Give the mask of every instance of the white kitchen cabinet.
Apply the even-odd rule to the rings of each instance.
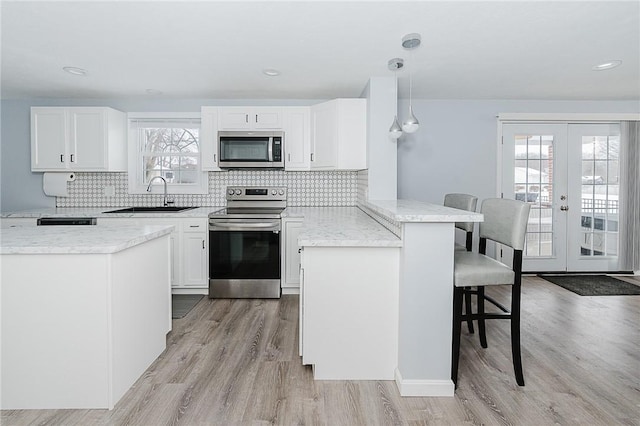
[[[187,286],[207,287],[208,281],[208,219],[189,219],[182,222],[182,266],[183,274],[182,285]]]
[[[173,290],[180,289],[208,288],[208,218],[178,218],[122,217],[104,218],[100,217],[98,221],[98,225],[108,224],[113,225],[170,225],[175,226],[170,236],[172,268],[171,269],[171,281]]]
[[[300,254],[297,240],[303,226],[301,218],[284,218],[282,221],[282,228],[283,232],[281,240],[281,253],[283,253],[281,264],[282,277],[281,284],[283,294],[295,294],[299,292],[300,282]]]
[[[367,106],[366,99],[335,99],[311,107],[311,144],[310,165],[311,169],[324,170],[361,170],[367,168],[366,149],[366,110]]]
[[[398,277],[399,273],[399,247],[335,247],[305,246],[302,251],[301,259],[300,322],[300,350],[304,365],[313,365],[314,380],[393,380],[397,364],[399,301]]]
[[[218,154],[218,107],[209,107],[203,106],[201,109],[200,146],[202,171],[219,171],[221,170],[218,165]]]
[[[282,120],[282,108],[278,107],[219,107],[219,130],[258,130],[263,129],[265,130],[282,129],[283,125]]]
[[[31,171],[59,171],[63,170],[84,171],[127,171],[127,163],[126,114],[108,107],[31,107]]]
[[[310,169],[310,107],[283,107],[283,128],[285,136],[284,146],[285,156],[285,171],[302,171]]]

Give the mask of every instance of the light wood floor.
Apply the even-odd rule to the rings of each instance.
[[[526,277],[523,286],[523,358],[526,386],[518,388],[513,377],[507,320],[488,322],[488,349],[481,349],[476,337],[463,332],[459,387],[454,398],[401,398],[393,381],[313,381],[310,368],[302,366],[297,353],[297,296],[286,296],[279,300],[202,300],[184,319],[174,320],[166,351],[135,384],[113,410],[19,410],[2,412],[1,425],[229,425],[260,424],[300,425],[460,425],[464,424],[511,425],[640,425],[640,296],[581,297],[536,277]],[[508,300],[502,289],[491,289],[497,299]],[[640,285],[638,277],[625,279]]]

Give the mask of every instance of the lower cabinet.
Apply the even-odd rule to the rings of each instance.
[[[183,289],[206,288],[208,284],[208,240],[207,236],[208,218],[157,218],[141,217],[139,218],[98,218],[98,225],[107,224],[116,225],[121,224],[144,225],[173,225],[174,229],[170,236],[171,246],[172,272],[171,277],[172,289]]]
[[[297,240],[302,228],[302,218],[286,218],[282,220],[282,227],[281,250],[282,255],[281,262],[281,286],[283,294],[298,294],[300,285],[300,254]]]
[[[303,248],[301,255],[300,286],[300,351],[304,365],[313,365],[314,380],[393,380],[397,364],[399,296],[399,247],[321,247],[309,246]]]
[[[182,245],[182,284],[185,286],[207,286],[208,282],[208,248],[207,229],[208,223],[206,219],[191,219],[183,221],[182,228],[182,235],[181,239]]]

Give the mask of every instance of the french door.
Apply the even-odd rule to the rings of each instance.
[[[520,124],[502,124],[502,197],[525,201],[532,204],[527,229],[523,266],[523,271],[618,271],[618,213],[620,132],[619,124],[524,123]],[[511,255],[502,250],[504,260]]]

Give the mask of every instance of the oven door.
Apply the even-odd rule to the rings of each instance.
[[[279,219],[224,219],[210,219],[209,228],[209,298],[280,298],[280,237],[281,223]]]

